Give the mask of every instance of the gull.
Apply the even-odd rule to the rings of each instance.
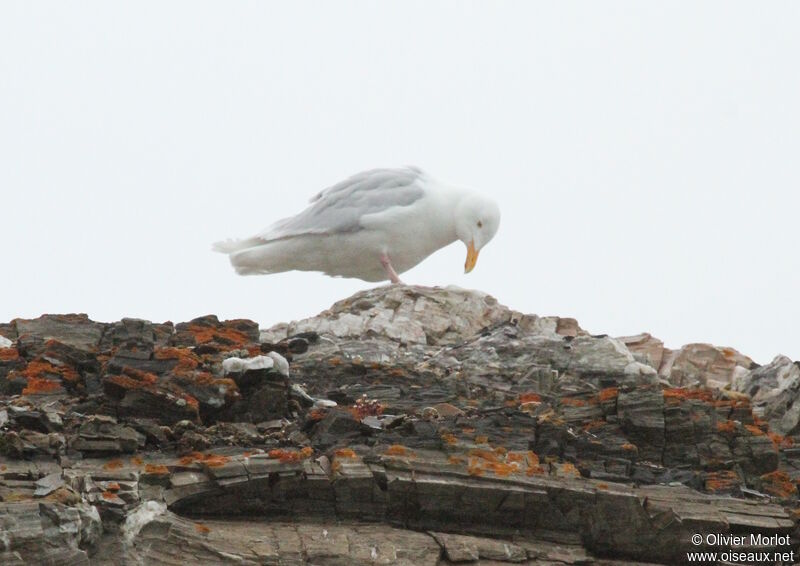
[[[371,282],[388,280],[394,283],[401,283],[399,275],[415,266],[436,251],[458,240],[466,244],[467,254],[464,269],[467,274],[475,267],[480,250],[493,238],[499,228],[500,210],[494,201],[471,190],[443,184],[416,167],[374,169],[356,174],[314,196],[306,209],[294,216],[281,220],[251,238],[218,242],[212,247],[216,251],[228,254],[232,265],[239,275],[270,274],[294,270],[322,272],[333,277],[356,278]]]

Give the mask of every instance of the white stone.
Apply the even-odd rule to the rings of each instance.
[[[223,373],[226,375],[230,373],[238,373],[250,370],[267,369],[271,369],[275,366],[275,361],[271,356],[261,355],[251,358],[244,359],[236,357],[226,358],[222,363]],[[288,371],[288,363],[287,365],[287,373]]]
[[[657,376],[657,371],[652,367],[648,365],[635,361],[630,363],[625,367],[624,372],[626,375],[641,376]]]
[[[287,377],[289,376],[289,364],[287,360],[283,356],[276,352],[270,352],[266,354],[266,355],[273,360],[274,365],[273,366],[277,371]]]
[[[128,515],[121,529],[123,540],[126,544],[131,544],[143,527],[165,512],[167,508],[167,504],[157,501],[151,500],[142,504]]]

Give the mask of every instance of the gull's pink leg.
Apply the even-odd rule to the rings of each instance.
[[[397,284],[402,283],[402,282],[392,266],[388,255],[384,253],[381,256],[380,260],[382,265],[390,279],[392,283]]]

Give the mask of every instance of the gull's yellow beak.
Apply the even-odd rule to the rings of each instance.
[[[475,266],[478,258],[479,252],[475,248],[474,244],[474,240],[471,240],[467,247],[467,256],[465,264],[465,273],[471,272]]]

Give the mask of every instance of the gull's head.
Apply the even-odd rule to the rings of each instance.
[[[479,252],[494,236],[499,228],[500,218],[500,210],[496,203],[491,199],[475,194],[468,194],[461,199],[455,210],[455,224],[457,238],[467,246],[467,258],[465,264],[465,273],[469,273],[475,266]]]

